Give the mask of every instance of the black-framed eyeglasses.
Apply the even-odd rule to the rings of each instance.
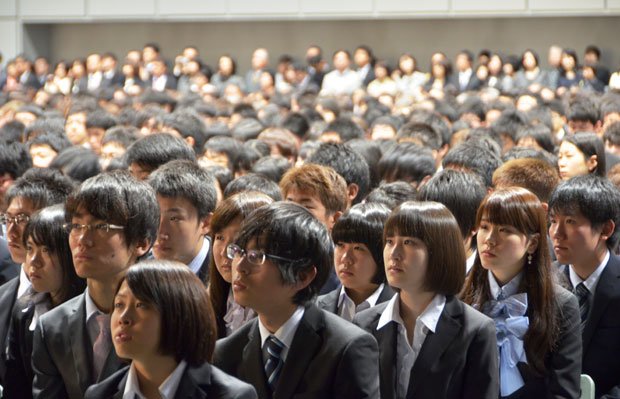
[[[1,214],[0,217],[0,224],[6,225],[11,224],[16,224],[20,226],[24,226],[30,219],[30,216],[25,214],[19,214],[13,217],[6,214]]]
[[[73,235],[78,234],[82,234],[87,231],[92,231],[102,233],[106,233],[110,231],[117,230],[123,230],[126,228],[123,226],[108,223],[92,224],[86,224],[68,223],[63,224],[63,228],[68,234]]]
[[[260,250],[245,250],[235,244],[229,244],[226,248],[226,255],[228,259],[235,260],[239,260],[245,257],[249,263],[256,265],[262,265],[267,258],[288,262],[290,263],[297,262],[297,260],[292,259],[269,254],[267,254]]]

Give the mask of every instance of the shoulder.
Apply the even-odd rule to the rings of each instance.
[[[346,346],[353,342],[360,340],[364,340],[369,338],[374,339],[371,335],[356,325],[348,321],[347,321],[336,315],[320,309],[315,309],[320,313],[324,320],[325,331],[328,338],[328,342],[336,346]]]
[[[63,321],[64,318],[78,311],[85,303],[84,298],[84,293],[73,298],[49,311],[42,315],[38,322],[42,326],[46,326],[57,325],[66,331],[66,326]]]
[[[251,320],[246,323],[233,333],[229,336],[220,339],[216,341],[215,354],[222,351],[226,352],[229,350],[239,350],[243,349],[243,344],[249,340],[249,335],[253,328],[257,326],[258,321],[255,317],[255,319]]]
[[[493,320],[479,311],[475,309],[471,306],[455,298],[453,300],[459,303],[457,306],[461,307],[463,314],[463,321],[464,325],[470,330],[481,331],[492,331],[493,335],[495,335],[495,325]]]
[[[332,312],[334,307],[337,303],[340,290],[340,287],[328,293],[318,297],[316,302],[318,307],[322,309],[327,311]]]
[[[257,396],[254,388],[250,385],[224,372],[218,368],[212,365],[208,365],[211,370],[211,380],[212,390],[215,390],[218,394],[222,395],[226,394],[226,397],[245,398],[256,398]]]
[[[389,302],[384,302],[368,309],[362,311],[356,314],[353,321],[355,324],[368,331],[371,326],[376,324],[381,315],[386,308]]]
[[[85,399],[97,399],[110,398],[122,389],[124,389],[125,383],[121,384],[124,379],[125,379],[129,369],[128,365],[100,382],[89,387],[84,396]]]

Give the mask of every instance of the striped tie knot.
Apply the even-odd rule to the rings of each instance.
[[[582,329],[589,313],[589,307],[590,307],[588,299],[590,292],[583,282],[580,282],[575,288],[575,294],[578,300],[580,311],[581,323]]]

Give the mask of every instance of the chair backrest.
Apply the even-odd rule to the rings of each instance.
[[[582,374],[580,378],[580,386],[581,392],[580,399],[595,399],[595,385],[593,380],[589,375]]]

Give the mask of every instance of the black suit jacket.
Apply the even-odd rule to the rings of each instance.
[[[0,359],[0,385],[4,385],[4,380],[6,372],[6,352],[7,342],[6,342],[11,322],[11,316],[16,301],[19,284],[19,276],[0,286],[0,341],[2,352]]]
[[[267,386],[264,367],[260,333],[257,318],[247,323],[229,337],[219,340],[216,345],[213,363],[224,371],[253,385],[261,399],[287,399],[291,398],[306,399],[353,398],[357,399],[372,398],[379,399],[378,356],[377,343],[373,337],[352,324],[330,313],[324,311],[309,303],[297,329],[279,378],[279,383],[273,396]]]
[[[113,75],[110,76],[112,77],[106,77],[104,73],[101,83],[101,88],[113,88],[123,86],[125,81],[125,76],[118,71],[115,71]]]
[[[21,265],[14,262],[11,257],[6,241],[4,239],[0,239],[0,286],[4,284],[10,280],[18,276],[20,271]]]
[[[458,398],[495,399],[499,398],[499,376],[495,326],[492,320],[452,296],[448,296],[435,333],[429,332],[411,371],[411,377],[406,398],[454,399]],[[354,322],[372,334],[379,342],[380,360],[379,368],[382,399],[394,399],[396,395],[397,324],[392,322],[377,330],[379,320],[388,303],[382,304],[361,312],[355,317]]]
[[[42,315],[35,330],[33,341],[32,366],[34,374],[33,389],[33,397],[42,399],[57,398],[81,399],[89,386],[106,378],[121,368],[123,365],[112,347],[99,378],[94,375],[92,345],[88,335],[86,323],[85,293],[72,299]]]
[[[582,360],[582,373],[591,376],[595,383],[596,393],[596,398],[620,398],[620,257],[612,254],[599,280],[582,334],[583,355]],[[567,281],[566,265],[561,265],[560,270],[560,275],[570,287],[570,281]]]
[[[211,399],[253,399],[258,398],[253,387],[233,377],[226,374],[212,365],[206,363],[198,367],[187,367],[182,376],[174,398]],[[129,366],[127,366],[112,375],[103,381],[90,387],[86,392],[85,399],[122,399],[123,394],[127,381]]]
[[[340,288],[334,290],[327,294],[319,296],[317,300],[317,306],[322,309],[328,312],[332,313],[337,314],[338,310],[338,300],[340,292]],[[377,300],[376,305],[378,305],[391,299],[395,293],[395,292],[386,282]]]
[[[25,304],[23,300],[18,300],[13,311],[11,329],[7,338],[6,361],[6,377],[4,387],[3,398],[8,399],[23,399],[32,398],[32,382],[33,376],[31,364],[32,345],[33,331],[28,330],[34,316],[35,305],[31,302]]]

